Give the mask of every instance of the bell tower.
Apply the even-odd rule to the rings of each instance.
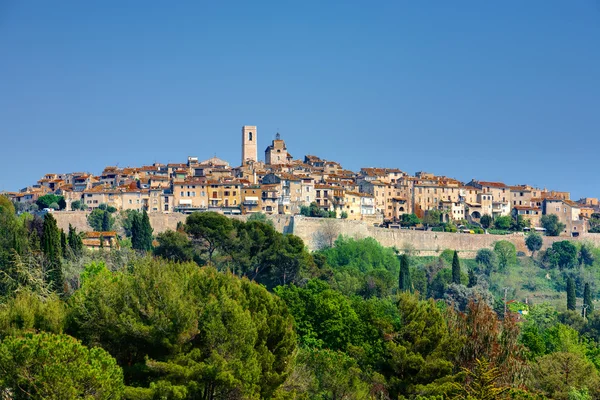
[[[246,162],[250,160],[255,162],[259,160],[257,160],[257,126],[242,126],[242,161],[241,166],[245,165]]]

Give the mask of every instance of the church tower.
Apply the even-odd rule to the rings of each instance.
[[[257,126],[242,126],[242,161],[241,166],[245,165],[246,162],[250,160],[255,162],[259,160],[257,160]]]

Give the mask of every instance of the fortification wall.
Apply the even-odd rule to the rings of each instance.
[[[299,216],[275,215],[268,217],[273,223],[276,230],[285,233],[292,233],[302,238],[310,250],[318,249],[324,244],[329,244],[337,238],[340,234],[357,239],[372,237],[384,246],[402,249],[409,248],[424,256],[436,256],[446,249],[458,250],[463,258],[474,258],[477,251],[482,248],[493,249],[494,243],[500,240],[507,240],[513,243],[520,252],[528,253],[525,243],[525,236],[521,233],[501,236],[497,235],[480,235],[392,229],[374,227],[362,221],[353,221],[338,219],[311,218]],[[79,211],[59,212],[53,214],[57,220],[58,227],[67,231],[70,224],[80,231],[92,231],[87,222],[89,212]],[[169,230],[175,230],[179,221],[185,222],[187,215],[176,213],[149,213],[149,218],[155,234]],[[600,247],[600,234],[587,234],[579,238],[544,237],[543,250],[551,246],[553,242],[562,240],[587,241]],[[114,229],[123,234],[119,218]],[[231,217],[246,221],[247,215]]]
[[[341,234],[358,239],[368,237],[372,237],[384,246],[402,249],[408,248],[418,251],[418,255],[429,256],[439,255],[445,249],[458,250],[463,258],[474,258],[477,251],[482,248],[492,249],[496,241],[507,240],[514,244],[519,252],[529,253],[525,243],[525,237],[521,232],[509,235],[480,235],[423,231],[401,229],[392,229],[373,227],[361,221],[333,220],[295,216],[293,223],[293,233],[302,238],[311,250],[315,250],[331,238]],[[566,240],[579,241],[588,241],[596,246],[600,246],[600,234],[588,234],[578,238],[552,237],[544,237],[542,250],[549,247],[556,241]]]

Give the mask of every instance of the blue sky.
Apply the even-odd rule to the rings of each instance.
[[[216,155],[238,165],[240,157],[241,125],[258,125],[259,155],[279,131],[294,157],[312,154],[341,162],[346,168],[357,170],[362,166],[396,167],[411,173],[422,170],[462,179],[500,180],[510,184],[528,184],[572,192],[572,197],[600,197],[600,180],[596,158],[600,142],[600,1],[510,0],[506,1],[268,2],[29,1],[0,0],[0,190],[15,190],[35,182],[46,172],[88,171],[99,173],[105,165],[134,166],[156,162],[184,162],[189,154],[203,159]]]

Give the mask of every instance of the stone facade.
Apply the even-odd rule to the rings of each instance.
[[[258,161],[257,156],[257,126],[242,126],[242,159],[241,165],[243,165],[248,161]]]

